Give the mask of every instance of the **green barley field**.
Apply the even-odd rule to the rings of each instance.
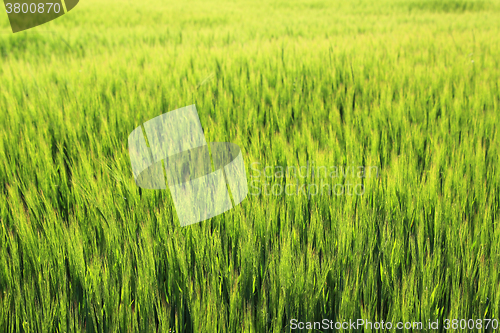
[[[439,321],[438,332],[445,332],[445,319],[500,319],[500,3],[496,0],[330,0],[261,0],[111,1],[83,0],[72,12],[44,25],[12,35],[6,12],[0,16],[0,332],[378,332],[366,326],[355,329],[296,328],[295,323],[323,321],[420,322]],[[142,190],[134,183],[128,151],[128,135],[133,129],[156,116],[195,103],[208,141],[233,142],[242,147],[250,193],[239,206],[215,218],[181,228],[168,190]],[[316,187],[342,189],[350,183],[363,193],[302,191]],[[291,166],[325,167],[304,176],[284,173]],[[496,332],[493,321],[484,323],[461,331]],[[280,193],[286,184],[295,184],[296,192]],[[397,330],[394,326],[385,332],[419,332],[416,328]],[[340,170],[337,176],[322,170]]]

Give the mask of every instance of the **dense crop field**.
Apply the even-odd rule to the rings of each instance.
[[[355,320],[424,322],[449,319],[500,318],[500,3],[496,1],[423,0],[289,1],[108,1],[86,0],[65,16],[37,28],[12,35],[6,13],[0,17],[0,332],[290,332],[292,321]],[[180,228],[169,191],[138,189],[133,180],[126,139],[133,129],[157,115],[195,103],[208,141],[234,142],[242,148],[251,192],[241,205],[212,219]],[[349,182],[363,186],[363,194],[301,192],[318,184],[332,187]],[[307,165],[340,171],[336,177],[320,171],[303,177],[278,171]],[[281,186],[294,183],[300,192],[278,193]],[[361,174],[362,167],[376,172]]]

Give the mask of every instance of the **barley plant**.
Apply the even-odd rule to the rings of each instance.
[[[457,0],[331,0],[263,0],[110,1],[84,0],[69,14],[34,29],[12,34],[6,13],[0,17],[0,332],[290,332],[292,318],[303,322],[356,320],[425,322],[439,320],[442,333],[444,319],[500,319],[500,5],[499,1]],[[232,142],[242,147],[250,193],[239,206],[212,219],[181,228],[168,190],[143,190],[134,183],[126,141],[131,131],[155,116],[195,103],[208,142]],[[332,177],[328,175],[282,176],[275,171],[305,165],[336,167],[348,173],[362,165],[375,168],[370,177]],[[363,185],[363,194],[302,193],[320,178],[328,185],[353,181]],[[275,190],[298,179],[300,191],[289,195]],[[365,327],[357,332],[376,332]],[[484,327],[475,331],[494,332]]]

